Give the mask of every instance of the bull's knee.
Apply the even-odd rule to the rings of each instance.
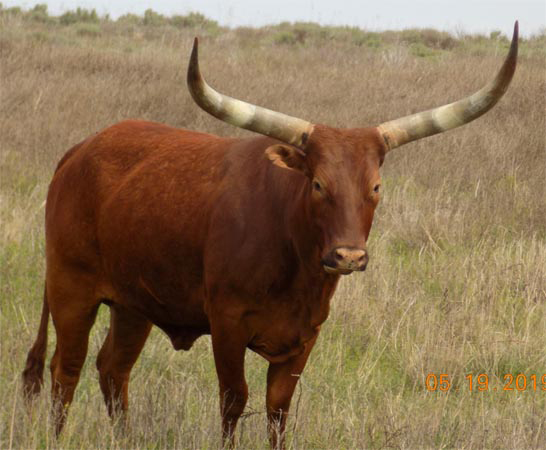
[[[242,386],[235,389],[233,388],[224,390],[221,395],[222,407],[222,412],[224,416],[228,415],[235,416],[239,417],[244,410],[248,397],[248,389],[246,385]]]
[[[293,386],[279,385],[272,385],[268,387],[266,399],[266,405],[268,416],[280,418],[284,415],[286,415],[290,407],[293,391]]]
[[[52,388],[55,396],[59,397],[62,401],[63,404],[70,403],[72,399],[75,388],[79,380],[80,370],[72,366],[66,366],[64,367],[60,364],[58,364],[53,371],[52,381],[53,383]]]
[[[102,366],[99,370],[99,382],[105,403],[110,417],[114,418],[118,415],[127,411],[128,407],[128,382],[129,378],[128,374],[121,374],[108,370],[106,366]]]

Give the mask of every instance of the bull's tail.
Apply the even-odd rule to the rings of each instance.
[[[47,334],[49,315],[49,308],[47,298],[47,289],[44,289],[44,295],[41,319],[37,336],[35,341],[27,356],[26,366],[22,374],[25,394],[30,397],[36,395],[40,392],[43,382],[43,374],[47,343]]]

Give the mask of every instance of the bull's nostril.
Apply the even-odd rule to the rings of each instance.
[[[336,250],[335,253],[335,259],[338,261],[340,261],[344,259],[343,255],[341,254],[342,253]]]
[[[365,254],[363,254],[358,258],[358,262],[363,262],[365,258]]]

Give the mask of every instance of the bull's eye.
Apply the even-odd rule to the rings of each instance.
[[[314,180],[313,178],[312,184],[313,190],[317,192],[322,194],[324,190],[322,184],[315,178]]]
[[[380,184],[376,184],[373,189],[374,193],[379,193],[380,189]]]

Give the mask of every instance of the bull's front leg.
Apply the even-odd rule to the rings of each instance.
[[[268,427],[270,444],[273,449],[284,449],[284,434],[287,416],[294,390],[312,349],[318,336],[318,329],[317,334],[306,344],[304,352],[298,356],[294,357],[283,363],[270,363],[267,376],[267,389],[266,404],[268,420]]]
[[[219,314],[210,320],[213,351],[219,383],[220,399],[220,406],[222,418],[222,444],[225,448],[227,444],[230,448],[235,447],[235,430],[238,420],[243,412],[247,401],[248,391],[244,373],[244,360],[246,347],[249,340],[246,332],[237,320]]]

